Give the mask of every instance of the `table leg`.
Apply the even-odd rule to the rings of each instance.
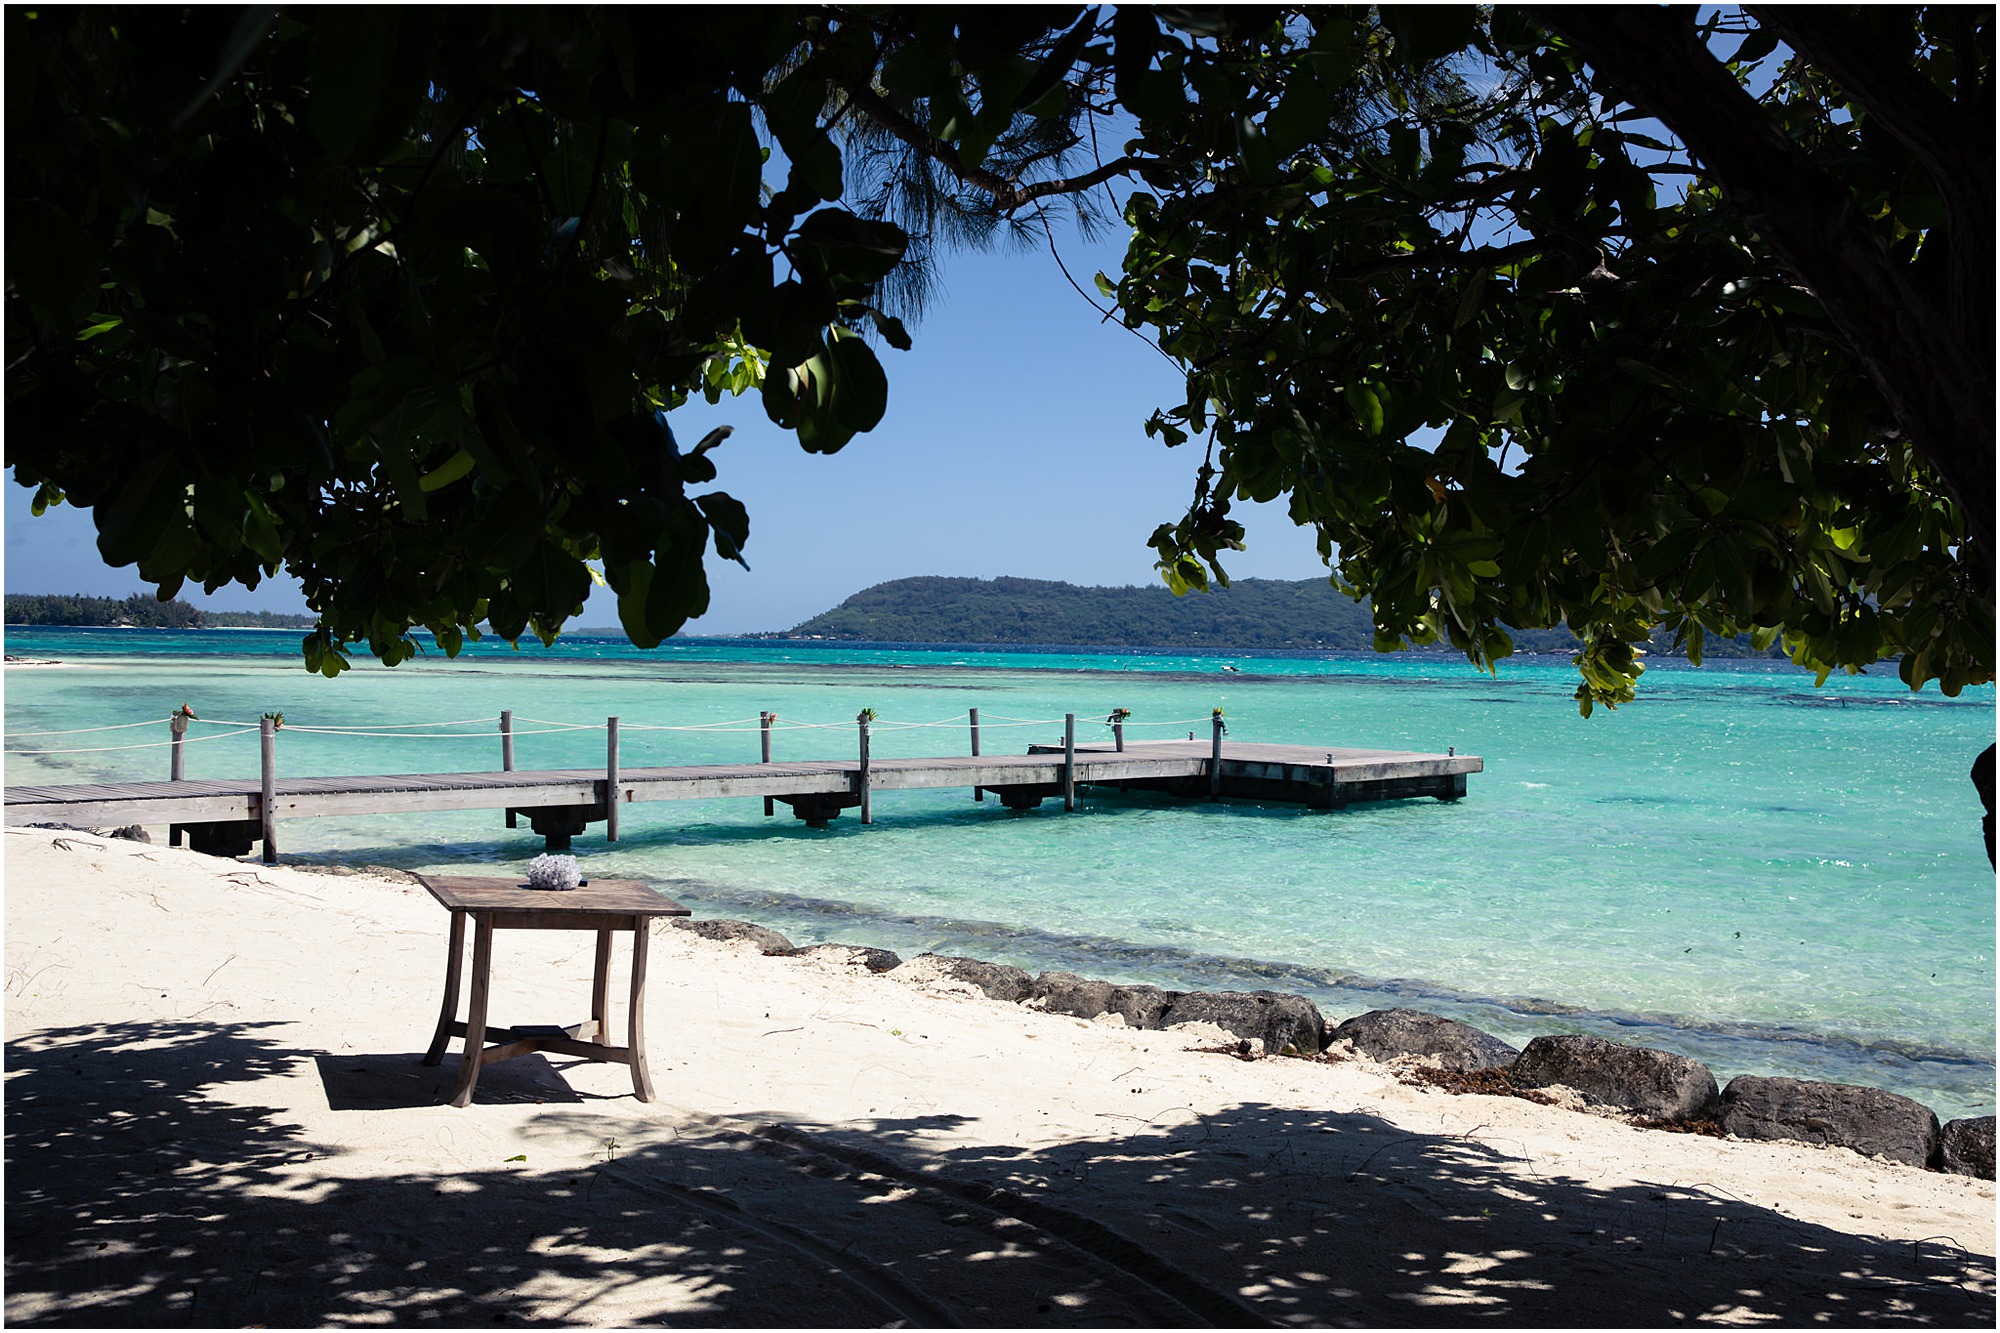
[[[465,913],[461,911],[452,911],[451,916],[448,949],[448,968],[438,1026],[421,1064],[434,1067],[440,1063],[449,1040],[451,1024],[455,1018],[459,992],[464,935]]]
[[[491,915],[476,912],[472,981],[466,1025],[466,1040],[459,1075],[450,1104],[461,1108],[469,1105],[480,1070],[485,1041],[493,931]]]
[[[595,1024],[594,1041],[601,1045],[611,1045],[608,1029],[608,1016],[609,970],[614,932],[608,928],[597,930],[595,965],[590,1016]]]
[[[645,991],[651,921],[641,915],[633,920],[634,939],[628,1022],[628,1045],[633,1083],[638,1101],[649,1102],[654,1101],[654,1089],[646,1066],[644,1029]]]

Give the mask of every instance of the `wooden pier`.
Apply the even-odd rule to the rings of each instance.
[[[505,810],[510,828],[523,816],[551,850],[560,850],[592,823],[605,822],[607,840],[616,841],[622,808],[648,802],[745,797],[786,804],[797,817],[818,828],[848,809],[871,823],[873,796],[892,791],[971,788],[977,800],[991,792],[1006,808],[1025,811],[1053,798],[1074,810],[1079,789],[1148,790],[1190,799],[1246,799],[1336,810],[1352,803],[1423,797],[1452,801],[1466,795],[1467,775],[1484,769],[1479,757],[1224,741],[1219,719],[1211,739],[1131,743],[1076,744],[1072,718],[1063,744],[1030,746],[1026,755],[982,755],[968,755],[915,758],[872,758],[864,720],[855,759],[623,768],[618,763],[616,718],[610,720],[605,768],[282,778],[273,769],[273,727],[265,723],[263,773],[258,777],[6,787],[5,824],[57,823],[76,826],[169,825],[177,843],[184,830],[196,849],[241,856],[261,839],[266,860],[276,858],[276,824],[291,819],[483,809]]]

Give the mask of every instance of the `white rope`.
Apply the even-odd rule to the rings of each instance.
[[[97,727],[62,730],[30,731],[11,733],[10,738],[33,736],[68,735],[91,733],[158,725],[162,721],[171,721],[167,719],[155,719],[125,724],[115,724]]]
[[[576,724],[540,719],[522,717],[518,720],[558,730],[604,730],[604,723],[584,724]],[[513,734],[524,734],[517,732]]]
[[[634,732],[642,731],[707,732],[740,732],[758,727],[761,719],[740,719],[735,721],[707,724],[688,724],[682,725],[629,723],[621,722],[621,731]]]
[[[542,730],[515,730],[505,733],[497,731],[482,732],[424,733],[367,731],[335,727],[319,727],[295,724],[288,724],[280,730],[288,732],[367,738],[408,739],[474,739],[489,740],[503,736],[527,736],[571,731],[575,728],[559,727]]]
[[[45,750],[35,750],[7,748],[5,754],[40,756],[82,754],[164,748],[176,743],[170,740],[122,746]],[[256,728],[244,728],[243,730],[196,738],[188,738],[182,743],[191,744],[246,734]]]

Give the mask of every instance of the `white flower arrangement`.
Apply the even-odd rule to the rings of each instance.
[[[573,890],[583,882],[578,862],[575,856],[544,854],[536,857],[528,863],[527,873],[529,886],[534,889],[558,891]]]

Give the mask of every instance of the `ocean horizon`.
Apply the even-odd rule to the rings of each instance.
[[[167,713],[193,706],[189,776],[254,775],[257,739],[234,725],[282,711],[278,767],[285,775],[497,769],[497,714],[514,711],[518,768],[601,765],[604,718],[619,716],[624,766],[755,760],[759,712],[778,713],[777,758],[851,757],[858,710],[874,707],[876,755],[965,754],[967,708],[981,709],[983,749],[996,754],[1059,738],[1063,713],[1076,714],[1079,739],[1107,739],[1110,710],[1130,707],[1133,740],[1198,731],[1223,707],[1232,740],[1479,754],[1486,763],[1461,803],[1409,800],[1323,812],[1239,800],[1208,807],[1148,796],[1086,792],[1079,811],[1010,812],[961,791],[878,794],[871,828],[847,814],[821,831],[749,799],[626,806],[615,845],[596,824],[573,847],[588,874],[643,878],[705,917],[743,916],[807,944],[834,940],[1191,989],[1279,989],[1311,996],[1332,1021],[1403,1004],[1467,1020],[1517,1045],[1543,1033],[1582,1031],[1702,1058],[1718,1075],[1781,1074],[1879,1086],[1924,1100],[1946,1118],[1994,1111],[1994,888],[1967,768],[1994,736],[1994,689],[1912,694],[1890,668],[1825,684],[1782,661],[1654,662],[1633,705],[1578,718],[1567,656],[1510,658],[1492,677],[1449,655],[868,644],[778,637],[675,639],[646,654],[614,636],[578,634],[516,650],[491,639],[386,670],[366,660],[331,682],[304,672],[294,630],[7,629],[8,655],[60,663],[6,672],[8,783],[163,779]],[[491,812],[290,821],[280,827],[285,858],[463,873],[516,873],[542,841]]]

